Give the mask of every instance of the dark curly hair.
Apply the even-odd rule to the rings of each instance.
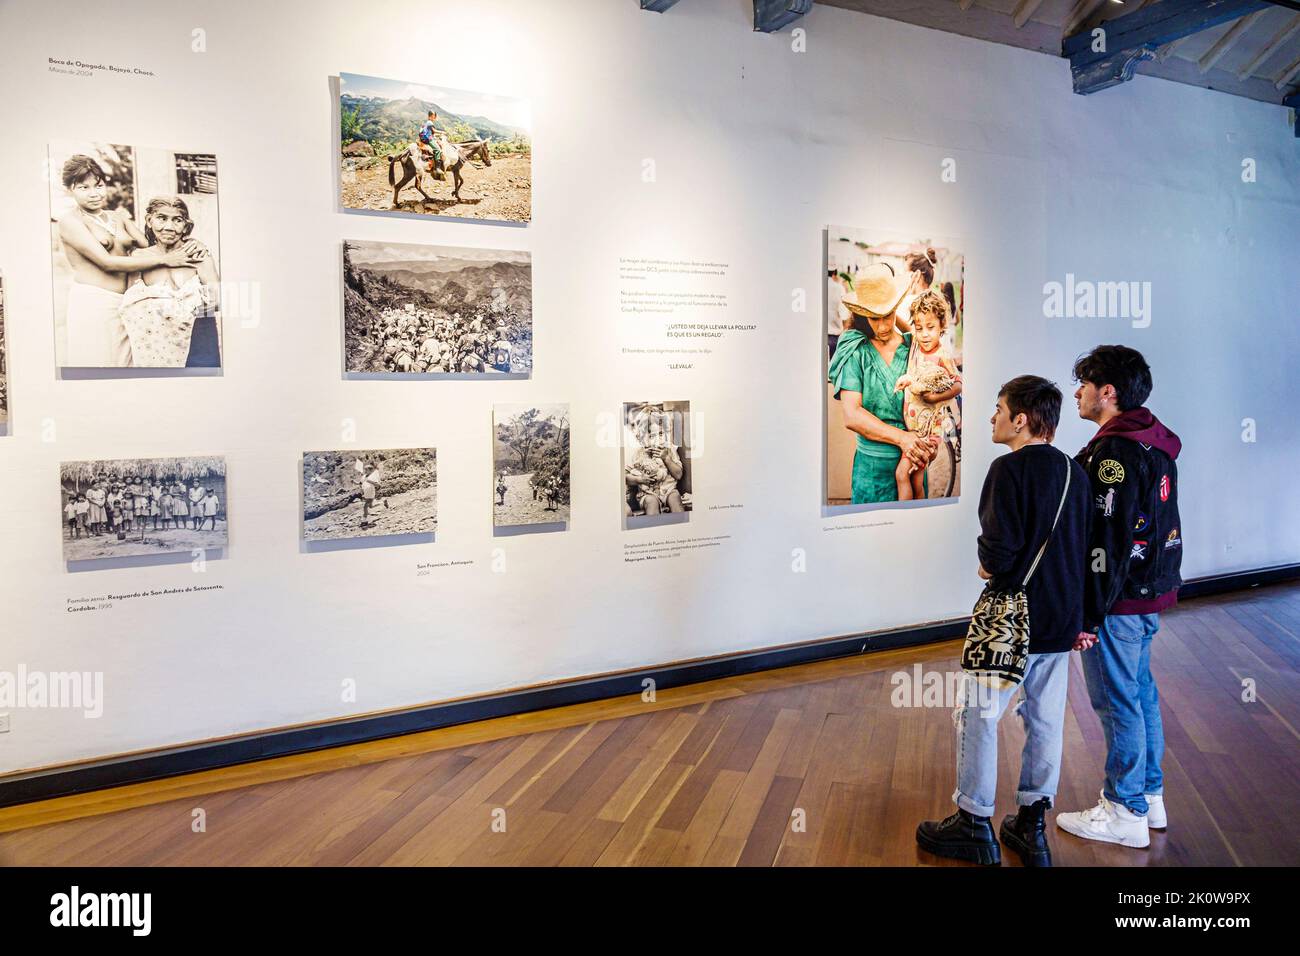
[[[1153,385],[1150,367],[1140,352],[1123,345],[1101,345],[1079,358],[1072,367],[1074,380],[1100,388],[1108,384],[1114,386],[1118,407],[1121,412],[1142,406],[1150,395]]]
[[[107,176],[102,168],[96,160],[83,154],[74,154],[62,165],[61,178],[64,187],[70,189],[74,184],[92,177],[98,183],[107,183]]]

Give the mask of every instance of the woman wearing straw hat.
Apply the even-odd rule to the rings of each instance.
[[[856,504],[895,501],[898,497],[895,471],[903,454],[924,470],[938,449],[935,440],[907,430],[903,417],[903,393],[896,390],[897,379],[907,371],[912,333],[899,331],[896,311],[910,287],[910,276],[898,276],[890,265],[880,261],[862,270],[853,282],[853,288],[843,301],[853,318],[840,337],[830,363],[828,379],[834,386],[846,427],[858,437],[852,472],[852,502]]]

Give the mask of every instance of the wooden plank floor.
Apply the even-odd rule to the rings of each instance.
[[[653,704],[635,698],[603,701],[0,810],[0,863],[8,865],[959,865],[920,852],[912,837],[917,821],[949,814],[954,778],[954,743],[950,707],[895,707],[890,703],[895,673],[955,669],[957,642],[782,669],[663,692]],[[1154,656],[1167,734],[1166,791],[1171,827],[1143,851],[1086,843],[1051,828],[1057,865],[1298,865],[1300,853],[1300,585],[1280,585],[1190,602],[1165,615]],[[1101,730],[1089,706],[1077,654],[1072,663],[1059,808],[1076,809],[1095,803],[1105,754]],[[1011,811],[1022,733],[1016,719],[1001,724],[999,814]],[[1257,699],[1242,701],[1245,680],[1254,681]],[[195,833],[195,812],[201,811],[207,828]]]

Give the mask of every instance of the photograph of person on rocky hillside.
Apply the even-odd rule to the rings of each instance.
[[[437,528],[437,481],[436,450],[431,448],[304,452],[303,460],[303,536],[306,541],[402,534],[432,534]]]
[[[533,368],[531,254],[517,251],[347,240],[343,247],[345,372],[356,373],[462,376],[501,374],[529,376]]]
[[[340,74],[339,131],[341,204],[342,208],[524,223],[531,219],[531,120],[528,100],[345,73]]]

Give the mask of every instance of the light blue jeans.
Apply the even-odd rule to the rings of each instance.
[[[1158,614],[1107,616],[1099,630],[1098,644],[1083,654],[1083,667],[1091,703],[1100,719],[1107,747],[1104,793],[1107,799],[1139,815],[1145,815],[1149,809],[1145,794],[1161,794],[1163,790],[1162,762],[1164,743],[1158,691],[1150,670],[1151,643],[1160,625]]]
[[[977,684],[969,675],[964,675],[954,715],[957,731],[957,786],[952,799],[961,808],[976,816],[992,817],[997,786],[997,746],[998,722],[1012,698],[1020,690],[1021,699],[1015,710],[1023,722],[1027,736],[1022,752],[1017,804],[1026,807],[1045,797],[1054,800],[1060,776],[1063,727],[1069,668],[1069,652],[1029,655],[1024,682],[1018,687],[995,691]]]

